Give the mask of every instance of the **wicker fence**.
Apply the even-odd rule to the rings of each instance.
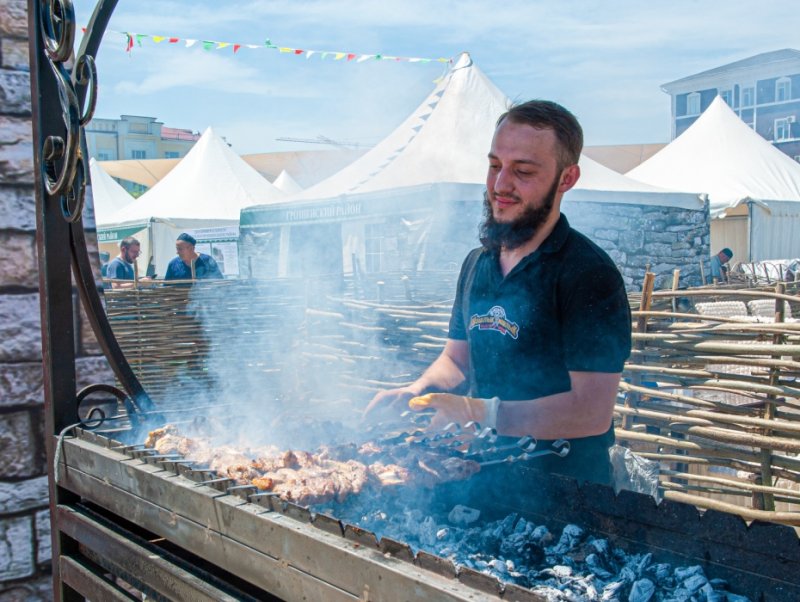
[[[661,488],[665,497],[741,514],[746,517],[800,525],[800,302],[795,282],[764,288],[715,287],[655,292],[645,290],[630,296],[634,319],[634,346],[623,376],[615,419],[618,442],[659,463]],[[107,291],[107,310],[122,347],[148,390],[160,403],[194,402],[222,383],[257,382],[260,394],[310,402],[319,397],[338,401],[339,412],[358,412],[378,389],[409,383],[439,354],[445,342],[456,274],[450,272],[407,277],[397,273],[361,282],[224,281],[198,283],[194,286]]]

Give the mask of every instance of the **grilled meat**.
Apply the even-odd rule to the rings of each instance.
[[[209,437],[186,437],[172,424],[149,432],[145,445],[163,454],[178,453],[242,484],[252,484],[260,490],[273,492],[285,500],[304,505],[324,503],[331,501],[342,502],[349,496],[359,493],[368,486],[393,486],[409,484],[430,487],[442,482],[467,478],[479,470],[478,463],[456,457],[447,457],[430,451],[414,450],[401,446],[384,446],[368,443],[361,446],[345,445],[338,448],[322,448],[318,453],[296,450],[280,450],[276,447],[248,448],[214,444]]]

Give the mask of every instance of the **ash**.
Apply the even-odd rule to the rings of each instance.
[[[457,505],[449,513],[427,514],[418,509],[410,509],[397,500],[386,499],[382,505],[386,510],[365,510],[352,503],[327,511],[346,521],[373,532],[379,537],[388,537],[407,543],[415,551],[422,550],[450,560],[455,564],[473,569],[495,577],[501,581],[525,587],[551,602],[750,602],[749,598],[731,592],[728,583],[720,579],[709,579],[700,566],[679,566],[655,562],[652,554],[628,554],[605,539],[596,537],[574,524],[566,525],[560,533],[555,533],[514,513],[494,522],[481,521],[480,511]]]

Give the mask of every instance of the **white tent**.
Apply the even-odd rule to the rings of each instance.
[[[415,188],[426,195],[431,195],[431,186],[439,186],[438,199],[443,191],[458,198],[481,198],[485,187],[487,156],[498,117],[511,106],[511,102],[472,61],[468,53],[463,53],[453,67],[421,105],[399,126],[382,141],[350,165],[321,182],[287,198],[274,201],[283,205],[309,201],[347,197],[366,199],[380,191]],[[697,197],[673,192],[631,180],[584,156],[581,159],[582,175],[577,187],[586,194],[571,193],[575,200],[599,200],[598,195],[587,191],[619,191],[631,194],[614,195],[614,202],[655,203],[652,193],[661,194],[660,203],[667,205],[677,204],[695,207],[702,206]]]
[[[95,158],[91,158],[89,163],[92,195],[94,208],[95,222],[99,224],[107,223],[110,217],[134,201],[133,197],[119,184],[99,166]]]
[[[278,270],[279,276],[289,273],[288,258],[292,253],[292,227],[337,220],[342,221],[341,236],[344,270],[349,273],[351,257],[364,257],[367,234],[363,223],[380,221],[380,217],[401,212],[407,216],[432,212],[453,202],[469,202],[469,210],[480,213],[488,162],[487,157],[497,120],[512,103],[474,64],[470,56],[464,52],[431,93],[408,118],[377,145],[339,172],[297,194],[245,210],[242,216],[243,233],[256,228],[280,228],[281,259]],[[631,180],[604,167],[586,157],[581,157],[581,164],[584,174],[565,200],[660,205],[702,209],[703,205],[698,196],[671,192]],[[302,237],[310,239],[307,231]]]
[[[733,249],[735,258],[762,260],[775,257],[797,257],[800,252],[800,165],[752,130],[731,110],[721,97],[717,97],[693,125],[661,151],[625,175],[644,182],[676,190],[707,193],[714,216],[727,219],[712,222],[712,250],[726,246]]]
[[[238,274],[236,244],[240,211],[247,206],[278,200],[286,195],[246,163],[209,127],[188,154],[161,180],[135,202],[117,212],[97,228],[100,242],[112,242],[129,235],[137,235],[142,244],[142,259],[151,257],[157,274],[163,276],[169,261],[175,255],[174,242],[180,232],[190,232],[198,241],[198,250],[205,252],[213,251],[214,256],[227,262],[224,270],[226,274]]]
[[[290,174],[284,169],[280,173],[273,182],[274,186],[288,195],[296,194],[302,190],[302,188]]]

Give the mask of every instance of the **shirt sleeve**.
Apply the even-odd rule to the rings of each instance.
[[[203,260],[205,267],[204,273],[202,276],[198,275],[198,277],[201,277],[205,279],[222,279],[223,275],[221,272],[217,263],[211,256],[204,256]]]
[[[467,340],[467,335],[463,309],[464,305],[464,295],[469,294],[464,289],[466,285],[466,280],[469,272],[475,270],[477,265],[477,256],[481,251],[479,248],[471,252],[463,262],[459,276],[456,289],[456,294],[451,313],[448,332],[448,338],[455,340]]]
[[[579,277],[570,279],[568,290],[562,291],[565,302],[562,307],[562,333],[566,365],[569,371],[601,372],[612,373],[622,372],[625,360],[631,355],[631,318],[630,307],[622,278],[616,266],[601,264],[588,270],[582,270]]]
[[[107,277],[111,279],[125,279],[126,277],[124,270],[124,266],[118,261],[115,260],[108,264],[107,271]]]
[[[174,270],[174,265],[172,260],[168,265],[166,273],[164,279],[167,280],[175,279],[177,278]]]

